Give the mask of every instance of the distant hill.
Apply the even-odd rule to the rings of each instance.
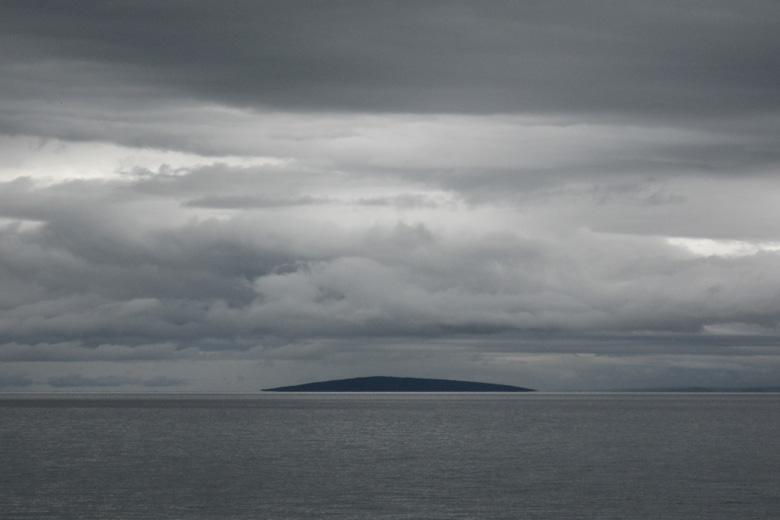
[[[476,382],[435,379],[390,377],[376,376],[318,382],[267,389],[263,391],[276,392],[531,392],[535,390],[515,386]]]

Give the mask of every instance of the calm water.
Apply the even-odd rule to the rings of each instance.
[[[28,519],[476,519],[747,519],[780,518],[780,394],[499,394],[329,395],[275,394],[232,398],[143,398],[23,400],[0,399],[0,517],[7,520]]]

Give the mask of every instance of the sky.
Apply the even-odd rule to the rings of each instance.
[[[244,392],[320,380],[377,375],[475,380],[554,391],[697,386],[736,387],[780,386],[780,2],[768,1],[395,1],[5,0],[0,21],[0,392]]]

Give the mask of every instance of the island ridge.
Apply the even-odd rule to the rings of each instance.
[[[531,392],[535,390],[526,388],[509,385],[453,380],[378,376],[364,377],[318,382],[266,389],[262,391],[277,392]]]

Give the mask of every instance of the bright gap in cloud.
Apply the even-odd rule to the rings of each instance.
[[[210,156],[169,150],[131,147],[101,142],[74,142],[23,136],[10,137],[0,137],[0,181],[26,177],[34,178],[39,184],[55,183],[77,179],[99,179],[140,170],[158,171],[162,170],[175,171],[180,169],[219,163],[234,167],[281,165],[287,162],[283,159],[255,156]]]
[[[43,222],[34,220],[6,218],[0,217],[0,231],[7,232],[23,233],[38,230],[43,224]]]
[[[780,251],[780,242],[758,241],[728,240],[721,240],[697,238],[689,238],[674,237],[666,239],[670,245],[682,248],[694,254],[701,256],[716,256],[727,257],[750,256],[762,251]]]

